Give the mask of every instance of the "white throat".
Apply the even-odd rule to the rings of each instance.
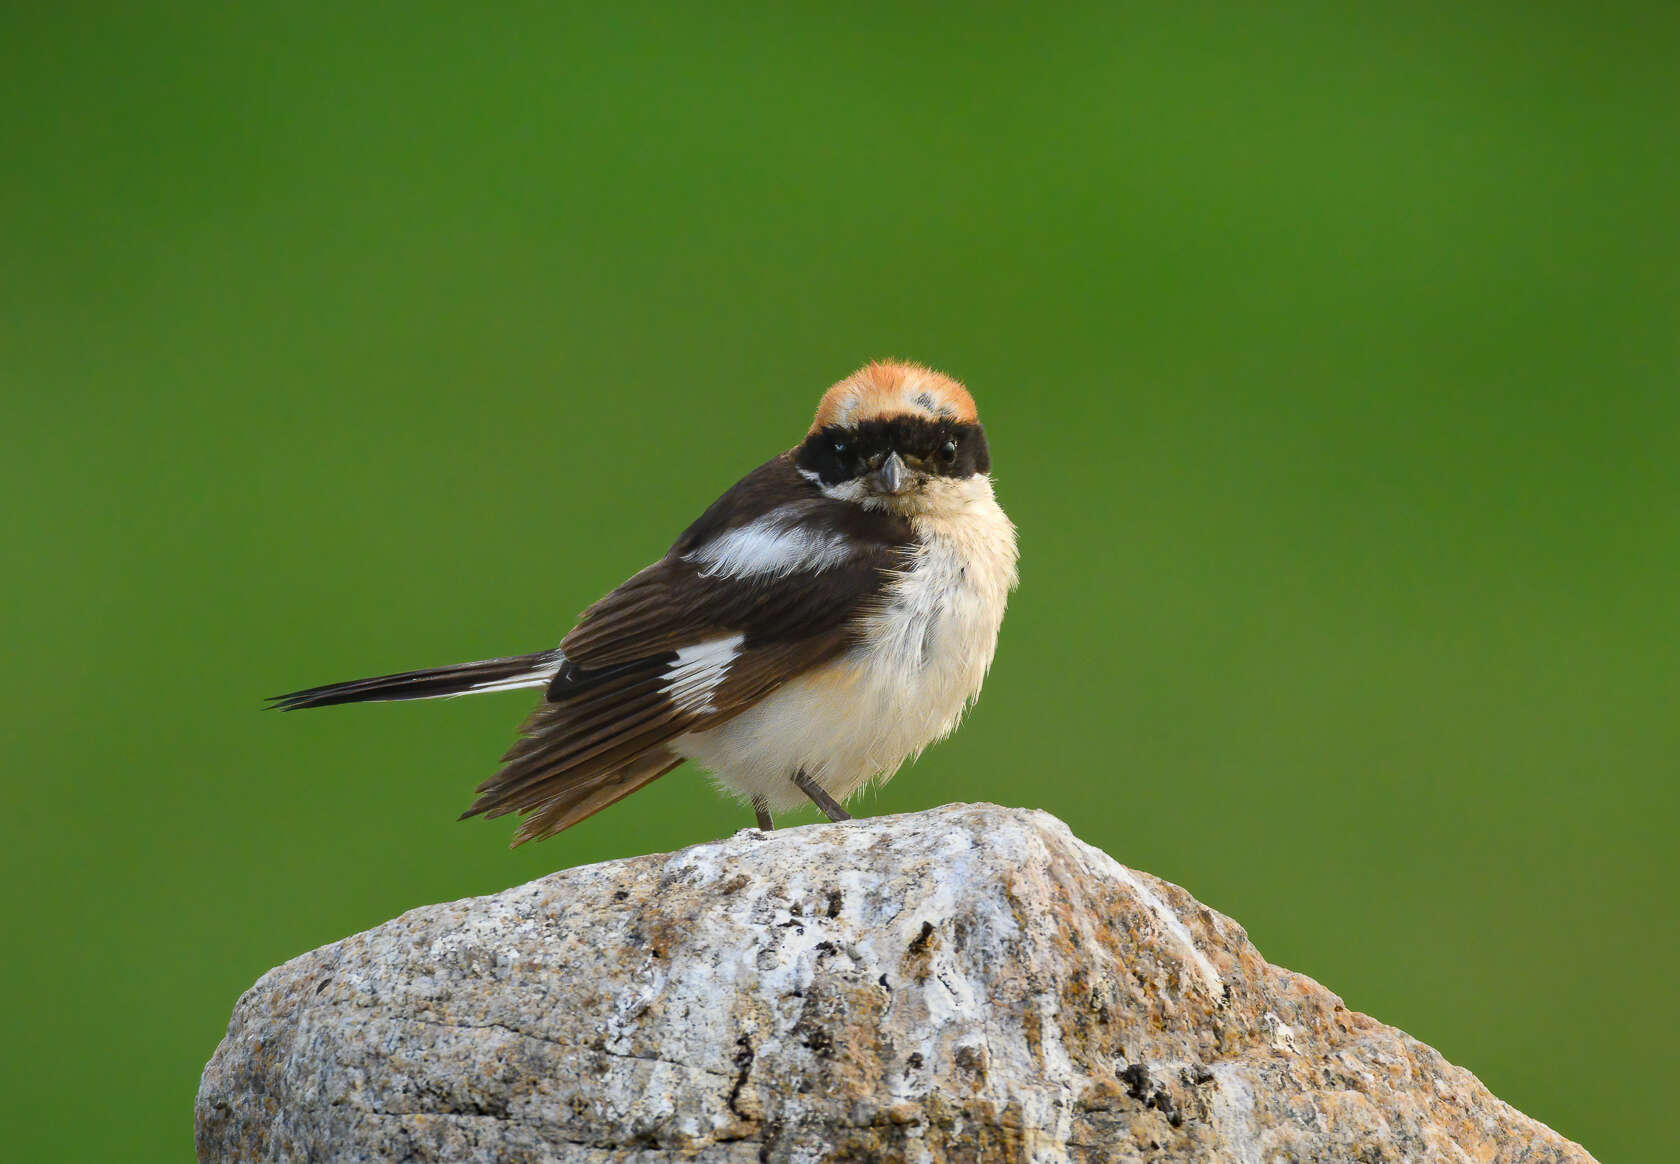
[[[936,523],[973,518],[984,520],[993,514],[1008,526],[1008,520],[997,505],[989,477],[981,473],[959,478],[935,476],[925,477],[918,487],[899,494],[887,494],[876,491],[862,476],[832,485],[819,485],[826,497],[879,511],[896,513],[917,523],[918,519],[930,519]]]

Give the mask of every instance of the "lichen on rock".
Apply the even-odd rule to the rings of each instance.
[[[1239,926],[1172,885],[1117,864],[1046,813],[955,804],[918,814],[731,837],[685,850],[566,870],[493,896],[427,907],[292,960],[265,975],[238,1001],[227,1035],[204,1072],[195,1115],[200,1160],[617,1161],[1509,1161],[1591,1161],[1586,1151],[1494,1098],[1474,1077],[1403,1033],[1353,1011],[1312,980],[1266,963]]]

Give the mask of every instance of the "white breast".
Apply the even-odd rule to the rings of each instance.
[[[786,810],[808,803],[790,778],[801,769],[841,800],[874,779],[888,779],[906,760],[953,730],[979,691],[992,660],[1008,594],[1016,582],[1015,529],[995,501],[988,479],[977,476],[949,484],[947,503],[911,519],[920,542],[910,564],[890,588],[880,609],[870,617],[862,643],[837,661],[789,683],[752,708],[715,729],[690,734],[673,741],[671,749],[711,770],[721,786],[748,802],[759,798],[772,810]]]

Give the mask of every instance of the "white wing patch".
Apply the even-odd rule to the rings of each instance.
[[[666,672],[665,681],[661,689],[678,708],[687,712],[703,714],[718,710],[710,699],[726,677],[730,666],[744,640],[744,635],[728,637],[678,649],[676,658]]]
[[[774,581],[801,570],[817,572],[839,565],[852,556],[852,547],[841,534],[797,526],[801,514],[796,507],[786,507],[725,533],[685,555],[685,560],[702,564],[702,576],[739,579],[760,578]]]

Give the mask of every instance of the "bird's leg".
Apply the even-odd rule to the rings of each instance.
[[[772,831],[774,827],[773,819],[766,803],[762,797],[754,797],[753,806],[757,820],[757,827],[762,831]]]
[[[792,778],[793,782],[823,811],[830,821],[840,822],[852,819],[849,813],[823,789],[812,780],[803,770],[798,770]]]

